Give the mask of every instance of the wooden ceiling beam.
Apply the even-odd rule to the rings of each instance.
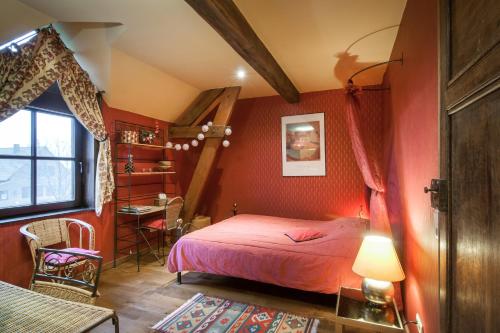
[[[169,128],[169,139],[183,138],[186,139],[192,139],[197,138],[198,133],[203,133],[206,138],[221,138],[225,136],[225,129],[231,127],[222,125],[214,125],[210,126],[208,131],[204,133],[202,131],[201,126],[192,127],[186,126],[179,127],[175,126]]]
[[[232,0],[185,0],[198,14],[220,34],[233,49],[265,79],[284,99],[290,103],[295,103],[299,101],[299,92],[257,35]]]
[[[214,164],[217,152],[222,142],[222,138],[217,138],[207,138],[203,146],[200,156],[185,197],[185,201],[183,211],[183,223],[190,223],[199,204],[201,197]],[[231,87],[225,89],[213,121],[214,126],[226,126],[228,123],[239,95],[241,87]]]
[[[215,88],[217,89],[212,89],[201,92],[196,98],[186,109],[178,118],[175,122],[176,125],[181,126],[189,126],[193,124],[212,104],[222,93],[224,90],[224,88]]]

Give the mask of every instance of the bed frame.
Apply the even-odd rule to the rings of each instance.
[[[237,215],[238,211],[238,204],[235,202],[232,207],[233,216]],[[181,272],[177,272],[177,282],[179,285],[182,284],[182,276]]]

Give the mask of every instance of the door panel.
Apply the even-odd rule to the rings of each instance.
[[[499,331],[500,323],[500,279],[500,78],[500,3],[496,0],[440,0],[440,87],[441,91],[440,138],[440,178],[448,179],[448,213],[440,213],[440,306],[441,333],[486,333]]]
[[[500,90],[499,90],[451,117],[451,215],[451,244],[450,267],[452,274],[451,279],[450,310],[454,319],[451,322],[451,332],[493,332],[500,327],[500,317],[492,309],[500,309],[500,289],[498,283],[500,276],[500,137],[500,118],[499,114]]]
[[[443,50],[447,53],[447,69],[444,77],[446,83],[445,102],[448,108],[454,107],[487,86],[493,84],[499,84],[500,63],[498,60],[500,56],[500,3],[496,0],[450,0],[445,2],[444,10],[447,14],[447,24],[442,27],[447,36]]]

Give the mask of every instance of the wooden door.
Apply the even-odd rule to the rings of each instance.
[[[441,332],[458,333],[500,332],[500,89],[500,2],[496,0],[440,0],[441,40],[440,45],[441,129],[440,160],[441,177],[448,180],[447,192],[448,202],[447,211],[440,214],[440,270]]]

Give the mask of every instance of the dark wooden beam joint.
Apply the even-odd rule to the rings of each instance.
[[[174,126],[169,128],[169,139],[187,139],[196,138],[199,133],[203,133],[205,138],[221,138],[225,136],[225,128],[232,128],[229,126],[218,125],[210,126],[208,131],[204,133],[202,131],[201,126],[191,127],[182,126],[184,127],[178,127]]]
[[[185,0],[205,21],[215,29],[238,54],[262,76],[284,99],[290,103],[296,103],[300,100],[298,91],[261,40],[259,38],[243,15],[232,0]]]
[[[179,117],[175,122],[176,125],[181,126],[189,126],[195,122],[210,106],[222,93],[226,89],[222,88],[215,88],[217,89],[212,89],[201,92],[197,97],[187,108]]]

